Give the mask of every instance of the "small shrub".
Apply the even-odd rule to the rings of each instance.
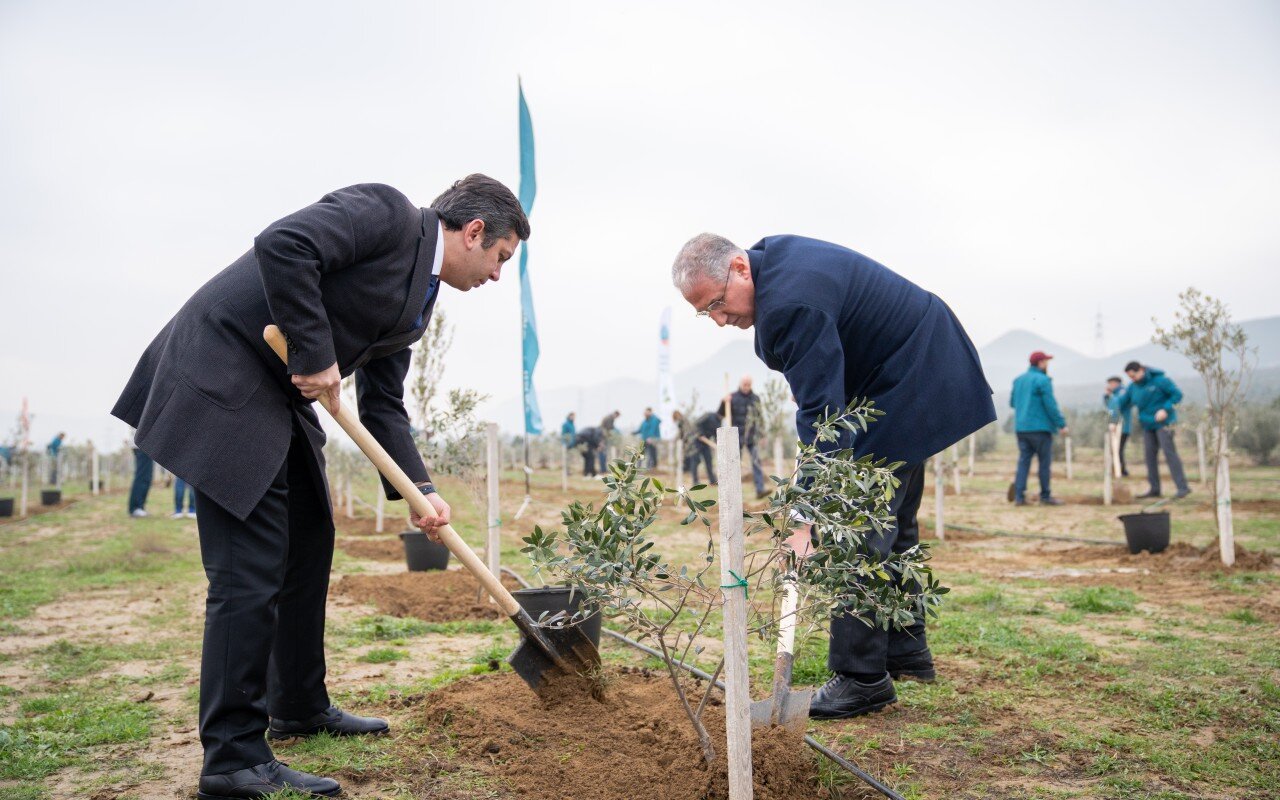
[[[1230,440],[1232,447],[1248,454],[1257,465],[1269,465],[1273,463],[1273,456],[1280,444],[1280,407],[1274,405],[1268,406],[1249,405],[1242,409],[1237,419],[1237,427]]]
[[[376,664],[389,663],[405,659],[409,655],[407,651],[390,648],[373,648],[357,659],[366,663]]]

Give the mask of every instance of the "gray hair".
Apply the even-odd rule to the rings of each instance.
[[[683,293],[691,289],[696,282],[703,279],[723,282],[727,279],[730,262],[735,255],[745,255],[745,251],[726,238],[712,233],[702,233],[689,240],[681,249],[672,267],[672,278],[674,286]]]

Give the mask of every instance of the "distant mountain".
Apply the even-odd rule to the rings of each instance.
[[[1202,383],[1187,359],[1149,342],[1099,358],[1089,357],[1026,331],[1008,332],[979,350],[980,356],[989,382],[996,391],[998,412],[1003,415],[1007,404],[1007,394],[1012,380],[1027,369],[1029,354],[1035,350],[1043,350],[1055,356],[1049,367],[1059,401],[1068,407],[1095,403],[1101,387],[1109,375],[1123,375],[1123,367],[1131,360],[1161,368],[1179,383],[1189,402],[1204,402]],[[1257,353],[1256,371],[1251,386],[1251,397],[1268,398],[1277,394],[1277,377],[1280,373],[1280,316],[1245,321],[1241,325]]]
[[[1003,416],[1007,412],[1009,386],[1015,377],[1026,370],[1030,352],[1041,349],[1055,356],[1050,369],[1059,401],[1066,407],[1087,407],[1099,402],[1100,390],[1107,376],[1121,374],[1125,364],[1134,359],[1163,369],[1180,384],[1189,402],[1203,403],[1203,385],[1186,359],[1148,342],[1097,359],[1025,330],[1012,330],[979,349],[984,370],[995,393],[997,412]],[[632,431],[639,423],[644,406],[651,405],[658,392],[655,379],[620,378],[584,386],[539,390],[539,401],[546,430],[557,430],[567,411],[577,410],[579,428],[597,424],[604,415],[616,409],[621,411],[620,427]],[[724,393],[726,374],[734,387],[741,375],[752,374],[759,388],[767,378],[782,376],[767,369],[756,357],[749,341],[734,341],[701,363],[675,373],[676,389],[683,405],[696,393],[700,408],[710,410]],[[1251,398],[1268,399],[1280,393],[1280,315],[1241,323],[1258,355],[1257,370],[1251,385]],[[492,416],[508,431],[519,430],[522,418],[520,399],[515,396],[495,405]]]

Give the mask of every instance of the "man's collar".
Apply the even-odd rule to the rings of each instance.
[[[437,223],[437,245],[435,251],[432,269],[432,275],[438,278],[441,272],[443,262],[445,247],[445,237],[442,222],[438,218]]]
[[[753,282],[758,281],[761,267],[764,259],[764,255],[763,251],[751,249],[745,251],[748,257]]]

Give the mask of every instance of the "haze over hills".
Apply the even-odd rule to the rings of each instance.
[[[1092,357],[1026,330],[1012,330],[978,349],[989,382],[995,391],[996,410],[1002,417],[1007,411],[1009,386],[1016,376],[1027,369],[1029,353],[1039,349],[1054,355],[1050,369],[1059,401],[1066,407],[1086,407],[1098,403],[1102,385],[1108,376],[1121,375],[1124,365],[1133,359],[1162,369],[1181,386],[1189,403],[1203,402],[1203,385],[1186,359],[1149,342],[1130,347],[1103,357]],[[577,410],[579,428],[597,424],[607,412],[621,410],[620,428],[630,431],[638,426],[644,406],[653,404],[657,394],[656,376],[651,379],[620,378],[580,387],[564,387],[538,390],[545,431],[557,430],[566,412]],[[756,357],[749,341],[734,341],[703,362],[675,373],[675,386],[682,406],[697,393],[699,410],[711,410],[724,392],[726,373],[734,387],[741,375],[753,375],[758,390],[766,379],[783,377],[769,370]],[[1257,347],[1257,362],[1250,395],[1253,399],[1268,399],[1280,393],[1280,315],[1241,322],[1252,346]],[[520,399],[514,396],[494,405],[493,415],[506,431],[517,431],[523,426]]]

